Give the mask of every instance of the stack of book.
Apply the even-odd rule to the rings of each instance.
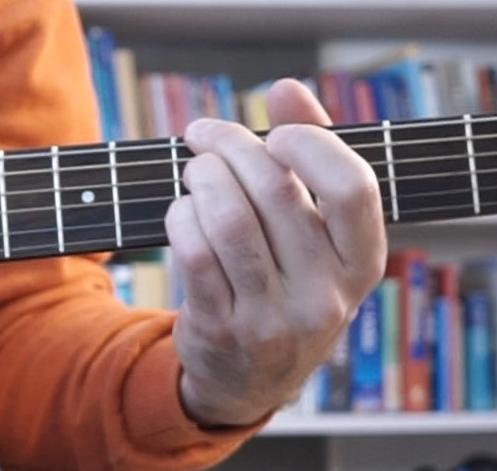
[[[366,412],[492,410],[496,405],[495,370],[495,347],[497,343],[497,259],[476,260],[466,263],[460,270],[451,265],[429,267],[425,252],[418,250],[410,250],[390,256],[386,278],[362,303],[355,318],[338,343],[329,361],[317,369],[304,388],[302,396],[292,409],[302,413],[349,411]]]
[[[103,137],[107,140],[149,138],[183,134],[187,124],[197,118],[212,117],[242,122],[253,130],[267,129],[269,125],[265,103],[266,94],[274,80],[270,79],[247,90],[238,91],[230,77],[224,74],[205,76],[178,73],[174,71],[150,72],[138,74],[134,53],[129,49],[115,48],[112,32],[98,27],[88,29],[87,40],[94,81],[100,107]],[[403,120],[469,113],[480,114],[497,112],[497,68],[488,64],[474,63],[469,60],[445,59],[436,62],[423,60],[419,48],[409,47],[394,56],[359,70],[310,72],[301,81],[318,96],[336,124],[351,124],[384,120]]]

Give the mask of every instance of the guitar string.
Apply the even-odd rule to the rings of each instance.
[[[466,209],[474,210],[473,204],[457,204],[455,205],[445,205],[402,210],[400,215],[420,214],[433,213]],[[71,226],[65,226],[63,231],[69,231],[115,227],[115,223],[100,223],[96,224],[91,224]],[[9,236],[24,235],[33,235],[50,232],[54,232],[58,229],[54,226],[49,227],[19,231],[9,231]],[[127,226],[153,224],[165,222],[163,218],[152,218],[133,221],[121,222],[121,226],[125,227]],[[156,233],[140,236],[144,239],[148,238],[165,237],[165,233]],[[495,201],[487,201],[481,203],[481,207],[486,207],[497,206],[497,200]],[[19,247],[15,250],[34,250],[37,248],[42,248],[42,246],[26,246],[24,247]],[[82,244],[89,241],[82,241],[80,242],[69,242],[64,245],[68,246]],[[390,211],[385,210],[384,215],[387,219],[394,214]],[[496,186],[482,188],[483,191],[489,189],[496,190]],[[125,237],[125,241],[136,239],[135,236]],[[173,200],[174,197],[160,199],[162,201]],[[400,197],[412,197],[415,195],[402,195]],[[116,239],[110,238],[105,240],[114,242]],[[45,247],[51,247],[57,245],[54,243]],[[450,192],[455,193],[462,190],[453,190]],[[44,209],[53,211],[54,207]],[[110,206],[114,202],[105,202]],[[97,239],[101,242],[106,239]]]
[[[401,194],[396,196],[396,198],[382,197],[383,202],[389,202],[394,199],[401,200],[411,198],[462,193],[472,194],[472,189],[454,189],[437,192],[424,192],[409,194]],[[141,204],[149,202],[170,202],[174,200],[176,196],[159,196],[161,197],[138,198],[123,200],[118,204]],[[61,209],[66,211],[77,209],[85,209],[91,207],[99,207],[112,206],[116,203],[112,200],[93,203],[88,203],[67,205],[63,205]],[[417,212],[422,213],[442,209],[451,210],[460,208],[462,206],[450,204],[438,207],[429,206],[415,209],[416,210],[402,210],[401,215]],[[40,207],[13,209],[7,211],[8,215],[35,212],[54,211],[57,207],[50,205]],[[65,226],[63,230],[80,230],[92,228],[111,227],[115,227],[115,223],[105,223],[101,224],[80,225],[72,226]],[[51,231],[56,229],[54,225],[53,227],[20,231],[9,231],[9,235],[25,235]],[[151,218],[153,219],[127,222],[121,223],[121,226],[141,224],[147,224],[162,222],[163,218]],[[480,188],[480,193],[497,190],[497,186],[484,186]],[[489,204],[493,205],[497,203],[497,202],[485,202],[481,205]],[[385,211],[385,216],[391,215],[389,211]],[[462,207],[474,207],[469,204]]]
[[[104,250],[108,250],[115,248],[116,238],[102,238],[100,239],[91,239],[83,241],[71,241],[65,243],[65,247],[87,246],[89,245],[107,243],[112,244],[108,247],[103,247],[98,249]],[[54,250],[58,248],[56,243],[54,244],[44,244],[29,246],[10,247],[11,253],[24,251],[26,252],[50,249]],[[165,243],[167,239],[165,232],[163,233],[155,233],[147,235],[131,236],[127,237],[125,241],[144,240],[149,240],[159,238]]]
[[[339,135],[356,134],[374,132],[405,130],[428,127],[434,127],[454,125],[461,125],[496,122],[497,116],[489,117],[472,118],[471,120],[456,118],[452,118],[442,121],[419,121],[403,124],[392,123],[390,127],[365,125],[348,129],[329,127],[324,128]],[[482,140],[496,138],[496,133],[475,135],[470,138],[464,135],[447,137],[395,141],[390,145],[393,147],[434,143],[463,142],[470,140]],[[123,147],[116,147],[115,152],[119,153],[146,150],[155,150],[188,148],[184,143],[138,144],[134,145],[132,141],[123,141]],[[65,149],[61,146],[58,156],[84,156],[108,152],[108,144],[101,143],[99,144],[90,145],[77,149]],[[43,157],[51,157],[51,151],[20,151],[14,150],[6,152],[5,160],[10,160]],[[374,143],[358,143],[350,145],[354,149],[381,148],[386,146],[382,140]],[[268,131],[254,132],[264,139],[267,135]]]
[[[387,147],[393,148],[434,144],[463,143],[470,141],[485,141],[497,139],[497,133],[474,135],[472,137],[460,136],[437,137],[394,141],[387,145],[383,140],[375,142],[357,143],[352,143],[348,144],[353,150],[358,151],[369,149],[383,149]],[[185,149],[192,152],[185,144],[178,143],[173,145],[169,144],[158,144],[140,145],[125,147],[117,147],[112,151],[118,154],[128,152],[132,152],[154,150],[160,150]],[[52,157],[52,153],[43,151],[30,153],[17,153],[20,151],[6,151],[3,158],[5,162],[15,160],[45,158]],[[105,147],[97,148],[92,147],[84,150],[72,151],[65,151],[61,147],[58,156],[62,157],[72,156],[77,157],[84,157],[94,155],[106,154],[109,152],[107,144]],[[167,158],[160,161],[164,163],[174,163],[173,159]],[[186,161],[195,155],[192,153],[186,158],[177,159],[180,161]],[[66,169],[76,169],[80,167],[66,167]],[[140,159],[130,163],[140,163]]]
[[[61,173],[86,171],[91,170],[109,170],[115,168],[143,167],[153,165],[162,165],[165,163],[172,163],[172,160],[162,160],[154,159],[120,163],[113,165],[107,163],[90,165],[79,166],[61,167],[56,171]],[[471,157],[477,159],[497,157],[497,152],[492,151],[486,152],[478,152],[471,155],[467,154],[456,154],[444,156],[433,156],[404,159],[397,157],[398,161],[394,162],[394,166],[405,164],[432,162],[440,161],[467,160]],[[0,173],[0,178],[6,178],[10,176],[43,175],[53,175],[54,170],[50,168],[38,169],[19,171],[9,171]],[[387,166],[392,164],[386,161],[375,161],[370,164],[374,167],[382,165]],[[186,158],[179,158],[174,162],[188,162],[192,157]],[[413,178],[424,178],[427,174],[419,174],[410,176]],[[434,173],[434,177],[438,174]]]
[[[116,225],[115,221],[114,222],[104,223],[88,224],[68,226],[64,226],[64,232],[69,231],[87,230],[111,228],[114,229]],[[9,231],[9,236],[33,235],[45,233],[56,232],[58,227],[54,226],[23,230]],[[139,225],[147,225],[151,224],[164,223],[164,218],[152,218],[148,219],[120,222],[119,226],[123,227]]]
[[[425,208],[421,210],[405,210],[402,214],[412,215],[421,214],[443,212],[456,210],[469,209],[473,208],[473,204],[459,204],[461,205],[444,206]],[[110,244],[108,247],[104,246],[98,248],[102,250],[110,250],[115,248],[115,237],[111,238],[89,239],[82,241],[70,241],[65,243],[65,248],[72,247],[83,246],[87,247],[94,244]],[[57,250],[57,243],[55,243],[37,245],[14,247],[10,248],[12,253],[19,252],[29,252],[46,249]],[[163,232],[144,235],[132,236],[125,237],[125,242],[141,240],[150,242],[153,239],[157,238],[162,240],[165,244],[168,239],[164,228]],[[482,207],[497,207],[497,201],[480,203]],[[385,219],[393,216],[392,212],[386,210],[384,213]],[[101,225],[93,225],[96,227],[100,227]],[[93,226],[88,224],[88,227]],[[0,253],[3,251],[0,248]]]
[[[420,179],[432,179],[439,178],[443,179],[453,177],[464,177],[474,175],[485,175],[497,173],[497,169],[483,169],[475,171],[466,170],[445,172],[441,173],[432,173],[402,176],[378,178],[379,183],[388,183],[392,181],[399,182]],[[131,204],[172,200],[176,197],[172,196],[161,196],[125,199],[121,199],[117,202],[109,200],[88,203],[72,204],[65,204],[61,205],[61,210],[79,209],[118,204]],[[13,214],[55,210],[57,208],[53,205],[46,205],[15,209],[9,209],[5,212],[0,211],[0,215],[5,214],[9,215]],[[86,185],[88,186],[60,188],[60,192],[77,191],[73,188],[88,190],[91,191],[94,187],[90,185]],[[100,184],[98,189],[110,189],[115,186],[119,187],[123,185],[121,182],[115,185],[111,184]],[[425,193],[413,193],[406,195],[400,193],[397,198],[425,196]],[[39,192],[50,192],[52,193],[56,190],[52,189],[31,190],[29,194],[35,194]],[[181,184],[184,179],[177,180],[173,179],[164,179],[159,182],[172,183],[179,181]],[[432,196],[448,194],[446,189],[439,192],[433,192]],[[0,193],[0,197],[5,196],[12,196],[12,192],[7,192],[4,194]],[[143,183],[142,186],[149,186],[149,183]],[[468,188],[467,191],[473,191],[473,189]],[[137,186],[141,184],[133,182]],[[23,190],[21,194],[26,194]],[[393,200],[395,198],[388,198]]]
[[[474,209],[474,204],[459,204],[457,205],[447,205],[428,207],[424,208],[410,209],[403,210],[399,212],[401,219],[403,215],[415,214],[413,215],[420,214],[442,212],[465,209],[470,209],[472,212]],[[497,200],[494,201],[480,202],[480,207],[497,207]],[[394,216],[392,211],[384,211],[384,216],[387,218]],[[473,216],[478,216],[473,213],[472,213]],[[398,222],[402,222],[400,219]]]

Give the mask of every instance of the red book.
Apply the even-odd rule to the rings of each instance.
[[[451,395],[450,402],[451,410],[463,410],[463,392],[464,386],[463,381],[464,367],[463,363],[462,328],[462,317],[459,299],[459,277],[457,268],[454,265],[446,264],[436,268],[433,273],[436,286],[436,294],[447,299],[449,306],[449,320],[450,352],[451,352],[449,365],[451,388],[450,386]]]
[[[167,104],[166,108],[168,112],[171,129],[171,134],[175,136],[182,136],[186,128],[188,117],[186,95],[185,90],[186,80],[182,75],[172,73],[164,75],[165,100],[167,100]]]
[[[319,83],[321,98],[321,100],[325,109],[335,124],[340,124],[344,122],[343,112],[341,104],[337,78],[335,74],[329,73],[324,73],[319,76]]]
[[[378,118],[376,111],[373,94],[370,84],[364,80],[357,80],[353,85],[353,90],[357,107],[357,119],[359,123],[365,123],[376,122]]]
[[[481,112],[489,114],[495,112],[492,87],[490,81],[490,77],[489,70],[487,67],[483,67],[478,70],[479,99],[480,103],[480,108]]]
[[[429,346],[429,317],[431,313],[428,292],[428,276],[425,253],[419,250],[408,250],[388,257],[387,276],[395,278],[399,281],[399,294],[400,316],[399,322],[400,340],[401,376],[401,396],[402,408],[407,411],[425,411],[430,409],[431,403],[431,380],[430,376],[431,358]]]

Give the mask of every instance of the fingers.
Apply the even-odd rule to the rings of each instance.
[[[283,79],[278,81],[270,88],[267,98],[267,109],[271,127],[275,127],[278,125],[294,123],[311,124],[326,126],[332,125],[331,120],[322,106],[309,89],[296,80],[292,79]]]
[[[234,301],[247,299],[251,304],[253,309],[260,303],[267,303],[267,296],[275,290],[275,284],[279,281],[273,259],[256,215],[239,184],[222,159],[213,153],[200,155],[188,163],[184,175],[185,184],[192,194],[195,210],[202,232],[218,258],[231,284],[235,297]]]
[[[307,275],[328,272],[335,262],[330,247],[325,225],[302,182],[290,171],[268,155],[264,143],[247,129],[237,124],[211,120],[199,120],[189,126],[185,135],[188,146],[197,153],[212,151],[223,158],[240,183],[257,212],[278,267],[289,279],[305,279]]]
[[[203,313],[209,316],[227,316],[226,306],[231,306],[231,293],[229,283],[217,258],[203,233],[195,213],[192,195],[187,195],[173,202],[166,217],[166,228],[177,267],[182,278],[189,310],[193,312]]]
[[[292,169],[319,198],[321,214],[325,220],[335,249],[350,280],[356,280],[360,289],[367,290],[378,280],[384,269],[386,254],[386,246],[381,201],[376,177],[371,167],[332,132],[314,126],[300,125],[285,125],[277,128],[270,133],[267,139],[267,147],[269,152],[279,163]]]

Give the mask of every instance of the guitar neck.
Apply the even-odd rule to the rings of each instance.
[[[0,261],[166,245],[167,241],[164,224],[164,217],[171,202],[187,192],[180,179],[185,165],[193,155],[181,138],[163,139],[0,152]],[[387,223],[435,221],[497,213],[497,116],[466,117],[406,122],[394,122],[330,128],[371,164],[378,178]],[[267,132],[259,132],[262,138]]]

